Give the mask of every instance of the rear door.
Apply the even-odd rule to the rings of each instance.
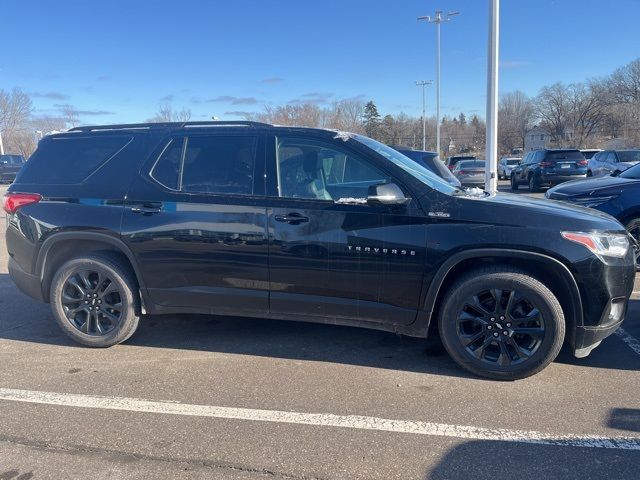
[[[268,177],[274,180],[268,183],[270,247],[270,310],[275,316],[318,317],[318,321],[330,321],[339,319],[378,323],[408,324],[415,321],[425,262],[426,230],[423,217],[416,209],[416,201],[407,207],[371,206],[365,201],[370,186],[396,180],[387,172],[382,171],[354,152],[341,140],[331,141],[304,136],[289,135],[270,139],[267,156],[271,172]]]
[[[218,128],[213,131],[175,135],[164,139],[131,187],[126,201],[122,232],[123,238],[136,256],[150,297],[156,304],[167,307],[179,307],[184,311],[265,315],[268,310],[268,263],[267,222],[264,195],[264,152],[263,137],[247,129]]]

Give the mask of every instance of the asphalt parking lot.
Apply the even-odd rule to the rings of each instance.
[[[55,325],[48,307],[21,294],[9,279],[4,234],[0,241],[0,479],[81,478],[142,478],[327,479],[368,478],[391,479],[504,478],[637,479],[640,462],[640,280],[622,333],[611,336],[586,359],[574,359],[565,349],[550,367],[532,378],[510,383],[487,381],[466,374],[449,359],[436,339],[424,340],[353,328],[239,318],[179,316],[145,318],[139,331],[125,344],[99,351],[74,345]],[[3,233],[5,218],[0,217],[0,229]]]

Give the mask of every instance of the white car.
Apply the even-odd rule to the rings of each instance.
[[[522,159],[518,157],[503,157],[498,164],[498,178],[506,180],[510,178],[512,169],[520,163]]]

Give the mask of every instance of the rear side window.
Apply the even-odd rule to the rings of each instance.
[[[150,172],[151,176],[158,182],[169,189],[175,190],[179,190],[179,178],[184,140],[183,138],[177,138],[171,140],[164,149]]]
[[[213,135],[188,137],[183,164],[181,190],[187,192],[249,195],[253,194],[253,183],[257,138],[249,136],[231,136]]]
[[[19,183],[68,184],[80,183],[101,166],[112,158],[131,142],[132,136],[101,136],[79,137],[73,137],[53,138],[41,143],[19,175],[17,181]]]

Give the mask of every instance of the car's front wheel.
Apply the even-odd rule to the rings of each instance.
[[[92,255],[69,260],[60,267],[53,278],[50,291],[50,301],[54,316],[61,329],[76,342],[93,347],[107,347],[126,341],[137,329],[139,321],[139,300],[137,284],[133,275],[120,260],[106,256]]]
[[[493,267],[473,271],[460,278],[447,292],[441,307],[438,325],[441,338],[447,351],[460,366],[477,375],[493,379],[514,380],[530,376],[540,371],[553,361],[561,349],[565,333],[565,320],[561,306],[557,298],[543,283],[521,271],[505,267]]]
[[[517,182],[514,174],[511,174],[510,178],[511,182],[511,190],[518,190],[519,188],[518,182]]]

